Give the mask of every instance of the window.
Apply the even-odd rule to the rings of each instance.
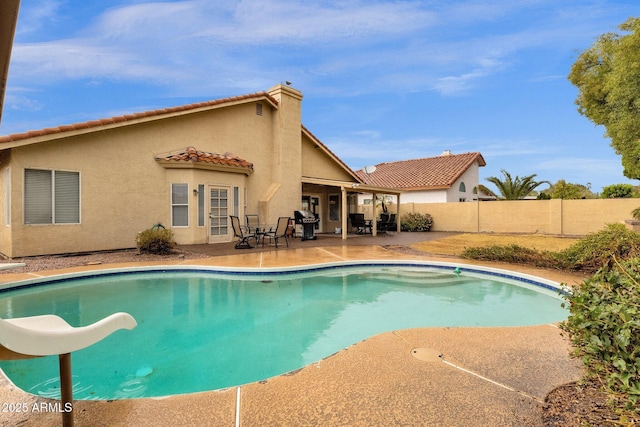
[[[466,192],[466,186],[464,182],[461,182],[459,186],[459,192]]]
[[[188,184],[184,183],[174,183],[172,186],[171,202],[172,208],[172,227],[188,227]]]
[[[199,184],[197,189],[198,205],[198,226],[203,227],[205,224],[205,192],[204,194],[205,189],[203,184]]]
[[[25,169],[24,182],[24,224],[80,224],[80,181],[79,172],[30,169]]]
[[[239,187],[233,187],[233,199],[234,197],[233,204],[233,212],[234,216],[239,216]]]

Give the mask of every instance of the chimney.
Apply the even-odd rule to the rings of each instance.
[[[450,150],[444,150],[441,155],[442,156],[451,156],[451,154],[452,154]]]

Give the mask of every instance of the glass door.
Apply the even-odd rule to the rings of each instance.
[[[219,187],[209,187],[209,204],[210,208],[209,213],[209,243],[215,243],[229,241],[231,234],[230,217],[229,219],[230,193],[229,188]]]

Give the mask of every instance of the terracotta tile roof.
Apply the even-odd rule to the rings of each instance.
[[[190,162],[226,166],[233,166],[246,169],[253,171],[253,163],[227,152],[223,154],[202,151],[192,147],[188,147],[183,150],[173,152],[159,155],[155,157],[156,161],[171,162]]]
[[[48,136],[73,131],[97,129],[102,126],[106,126],[120,124],[139,119],[151,118],[161,118],[165,115],[169,116],[193,110],[219,106],[226,104],[238,103],[261,99],[267,99],[272,105],[277,106],[279,102],[266,92],[258,92],[258,93],[243,95],[202,102],[179,106],[159,109],[102,119],[95,120],[67,125],[63,125],[55,127],[29,131],[2,136],[0,136],[0,144],[5,143],[28,139],[33,137]]]
[[[461,154],[445,154],[435,157],[416,159],[378,164],[375,171],[368,175],[362,169],[356,172],[365,184],[386,187],[391,187],[406,190],[416,190],[445,189],[451,187],[460,176],[477,160],[480,167],[487,164],[479,152]]]

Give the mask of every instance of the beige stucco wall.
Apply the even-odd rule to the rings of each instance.
[[[11,200],[7,197],[11,198],[10,190],[11,186],[11,167],[3,164],[8,164],[9,158],[9,154],[6,154],[3,163],[2,161],[3,166],[0,169],[0,231],[0,247],[5,248],[10,247],[11,243],[12,230],[10,224],[7,224],[7,216],[6,214],[7,208],[6,204],[8,199],[9,209],[11,205]]]
[[[275,224],[278,216],[291,216],[301,205],[301,94],[293,89],[278,85],[269,93],[280,102],[276,110],[263,100],[262,115],[257,115],[255,101],[140,123],[133,120],[122,126],[19,147],[11,149],[12,225],[0,234],[1,252],[14,257],[19,256],[112,249],[134,247],[136,234],[156,223],[171,226],[170,190],[172,182],[189,184],[190,227],[173,229],[178,243],[207,243],[207,229],[197,225],[197,196],[191,193],[200,184],[239,187],[239,215],[244,223],[244,212],[261,214],[261,222]],[[24,225],[22,192],[25,168],[80,171],[81,191],[81,224]],[[250,175],[193,169],[167,169],[155,160],[155,156],[188,147],[222,154],[229,152],[254,164],[254,172]],[[233,238],[230,227],[227,242]]]
[[[303,134],[301,150],[302,162],[302,177],[317,178],[340,181],[356,181],[345,169],[337,168],[334,160],[317,145],[310,140],[307,136]]]
[[[599,199],[569,200],[554,199],[550,200],[529,200],[461,203],[435,203],[421,204],[409,203],[400,205],[400,214],[411,212],[429,213],[434,219],[433,231],[481,232],[494,233],[536,233],[556,235],[581,236],[600,230],[608,223],[620,223],[631,218],[631,211],[640,205],[640,199]]]

